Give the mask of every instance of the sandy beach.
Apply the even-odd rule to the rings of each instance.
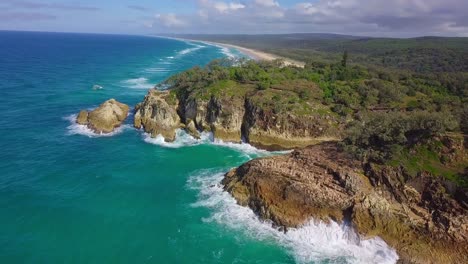
[[[291,65],[304,68],[305,64],[304,62],[294,60],[276,55],[256,50],[235,45],[222,43],[212,42],[204,42],[210,44],[218,45],[223,47],[236,49],[240,51],[255,60],[261,60],[270,61],[278,59],[282,59],[287,66]]]
[[[181,38],[177,38],[164,36],[156,36],[158,37],[174,39],[185,41],[204,43],[210,45],[218,46],[238,50],[254,60],[260,61],[262,60],[266,61],[270,61],[280,59],[284,61],[285,65],[289,66],[291,65],[303,68],[306,63],[288,58],[283,57],[273,54],[257,50],[236,45],[229,44],[216,42],[207,41],[190,39]]]

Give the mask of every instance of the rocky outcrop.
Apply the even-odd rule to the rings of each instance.
[[[409,177],[402,168],[396,167],[362,164],[339,151],[336,143],[323,143],[318,145],[295,151],[288,155],[264,158],[251,161],[227,173],[223,182],[225,189],[235,197],[239,204],[250,207],[262,218],[271,220],[278,226],[286,228],[300,226],[312,218],[327,221],[331,219],[339,222],[346,221],[352,224],[361,235],[367,237],[379,236],[398,251],[402,263],[468,263],[468,214],[464,192],[456,188],[451,191],[441,181],[426,173],[421,173],[416,177]]]
[[[111,100],[106,101],[93,111],[82,110],[78,115],[76,121],[78,124],[85,125],[96,133],[109,133],[113,132],[115,128],[119,127],[123,123],[127,116],[129,111],[129,107],[125,104],[119,102],[114,99],[109,99]]]
[[[139,129],[143,128],[145,132],[150,133],[153,138],[161,134],[167,141],[175,141],[176,129],[181,128],[181,121],[177,112],[176,108],[178,104],[178,100],[167,91],[159,91],[152,89],[145,97],[144,101],[135,107],[134,126]]]
[[[149,91],[144,101],[135,107],[135,127],[142,128],[153,136],[162,135],[168,141],[173,141],[175,137],[175,129],[184,128],[187,132],[197,138],[202,131],[212,132],[215,138],[231,142],[239,142],[244,141],[261,148],[270,149],[291,149],[297,147],[302,147],[327,140],[338,140],[339,121],[335,118],[328,116],[309,114],[299,115],[287,112],[283,113],[276,112],[244,95],[235,95],[203,96],[192,94],[176,95],[176,91],[159,91],[154,89]]]
[[[292,149],[298,147],[303,147],[325,141],[330,141],[337,140],[339,135],[329,129],[339,126],[338,122],[330,116],[314,115],[298,115],[290,112],[282,113],[276,113],[274,109],[265,108],[261,106],[253,100],[247,99],[245,103],[245,113],[242,129],[244,139],[251,144],[257,147],[271,150]]]

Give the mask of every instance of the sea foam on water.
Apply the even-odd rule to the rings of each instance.
[[[198,199],[192,206],[209,208],[213,213],[203,221],[210,223],[214,222],[235,230],[246,236],[250,236],[258,240],[276,243],[288,250],[298,263],[314,263],[318,262],[337,263],[372,263],[385,264],[396,263],[399,258],[395,250],[390,247],[380,238],[362,239],[352,228],[347,225],[334,222],[327,223],[312,220],[301,228],[290,228],[287,232],[283,232],[273,227],[272,222],[260,220],[250,208],[238,205],[235,199],[228,193],[223,190],[221,183],[223,176],[222,172],[211,170],[205,170],[195,174],[189,178],[188,187],[199,192]]]

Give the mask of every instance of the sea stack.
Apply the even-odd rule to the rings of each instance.
[[[116,128],[122,125],[128,114],[129,110],[129,106],[125,104],[119,102],[114,99],[110,99],[101,104],[99,107],[92,111],[81,110],[78,115],[76,121],[78,124],[85,125],[96,133],[104,133],[104,134],[113,132]]]

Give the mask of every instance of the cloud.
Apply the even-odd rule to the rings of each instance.
[[[208,9],[215,10],[220,13],[227,13],[231,11],[235,11],[243,9],[246,7],[244,4],[236,2],[229,2],[217,1],[203,0],[199,0],[199,4],[202,8],[203,9]]]
[[[34,21],[51,20],[55,20],[57,17],[53,15],[46,14],[33,12],[3,12],[5,13],[0,13],[0,20],[5,21],[3,22],[20,21]]]
[[[89,6],[85,6],[77,4],[69,4],[57,3],[53,2],[49,3],[29,1],[17,0],[2,0],[1,4],[6,5],[7,8],[12,9],[54,9],[58,10],[81,11],[96,11],[100,10],[100,8]]]
[[[278,2],[273,0],[255,0],[254,3],[260,6],[269,7],[278,7],[280,6]]]
[[[150,9],[146,7],[137,5],[128,5],[127,8],[138,11],[147,12],[145,11],[150,11]]]
[[[168,13],[170,14],[157,14],[155,17],[159,23],[168,28],[178,28],[186,26],[187,24],[185,21],[179,18],[174,14],[172,13]]]
[[[467,0],[366,0],[306,0],[287,6],[282,1],[276,0],[196,0],[196,10],[190,13],[178,14],[160,14],[156,21],[159,32],[182,33],[289,33],[302,32],[335,33],[359,35],[409,37],[413,36],[430,35],[468,36],[468,16],[466,12],[468,5]]]

